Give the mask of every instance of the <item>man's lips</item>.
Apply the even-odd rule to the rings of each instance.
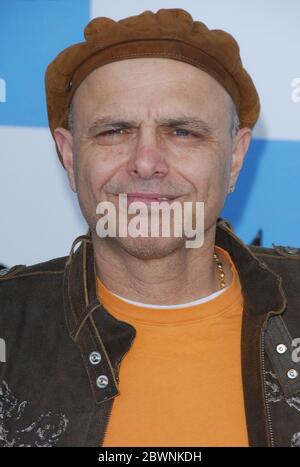
[[[170,202],[176,198],[176,196],[163,193],[143,193],[135,192],[133,193],[127,193],[127,198],[128,202],[133,202],[138,201],[146,203],[144,204],[149,204],[152,202]]]
[[[138,192],[135,192],[131,193],[127,193],[127,197],[134,197],[145,198],[164,199],[174,199],[175,197],[175,196],[163,193],[148,193]]]

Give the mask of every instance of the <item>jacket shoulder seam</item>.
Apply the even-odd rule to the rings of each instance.
[[[27,277],[39,275],[55,275],[64,274],[64,270],[60,270],[54,271],[48,270],[50,271],[40,271],[30,272],[26,273],[26,272],[23,273],[21,272],[10,275],[8,273],[7,277],[3,276],[0,279],[0,283],[6,281],[16,279],[23,277]]]
[[[292,255],[290,256],[281,255],[275,251],[273,252],[268,253],[266,252],[257,252],[252,250],[255,255],[257,256],[272,257],[272,258],[282,260],[282,259],[286,260],[296,260],[300,261],[300,257],[299,255],[295,256]]]

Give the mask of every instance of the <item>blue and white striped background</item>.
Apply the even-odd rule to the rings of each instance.
[[[243,62],[252,76],[261,97],[262,113],[254,133],[254,138],[234,193],[229,196],[222,214],[231,221],[236,232],[245,242],[250,243],[259,229],[263,229],[263,245],[269,246],[273,243],[300,246],[300,211],[299,207],[300,187],[300,4],[297,0],[274,0],[243,2],[236,0],[203,0],[193,1],[141,0],[137,2],[133,0],[108,2],[101,0],[0,0],[0,158],[0,198],[1,218],[0,241],[0,261],[8,266],[18,263],[30,264],[68,253],[73,238],[87,229],[79,209],[76,198],[69,188],[66,174],[59,164],[47,123],[44,87],[44,74],[47,64],[65,47],[83,39],[83,28],[92,17],[103,16],[119,19],[149,9],[156,12],[159,8],[179,7],[188,10],[196,20],[204,21],[210,28],[222,28],[233,34],[239,41]]]

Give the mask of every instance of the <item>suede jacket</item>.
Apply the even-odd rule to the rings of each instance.
[[[73,243],[70,255],[31,266],[18,265],[1,272],[0,283],[0,446],[102,446],[115,398],[119,393],[119,370],[125,355],[134,344],[136,332],[134,326],[113,317],[97,299],[93,245],[89,233],[77,238]],[[228,251],[237,269],[241,283],[244,303],[242,320],[241,361],[246,420],[250,446],[300,446],[300,249],[275,245],[271,248],[245,245],[235,234],[227,221],[218,218],[216,233],[216,244]]]

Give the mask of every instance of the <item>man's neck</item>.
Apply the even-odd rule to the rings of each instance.
[[[103,284],[114,293],[128,299],[144,303],[150,303],[160,305],[165,305],[185,303],[207,296],[220,289],[220,280],[219,271],[213,258],[215,233],[215,228],[213,231],[204,235],[205,240],[201,248],[179,248],[166,256],[155,259],[142,259],[130,254],[111,239],[102,239],[92,234],[97,275]],[[225,274],[225,286],[231,285],[232,277],[231,267],[224,255],[219,255]]]

